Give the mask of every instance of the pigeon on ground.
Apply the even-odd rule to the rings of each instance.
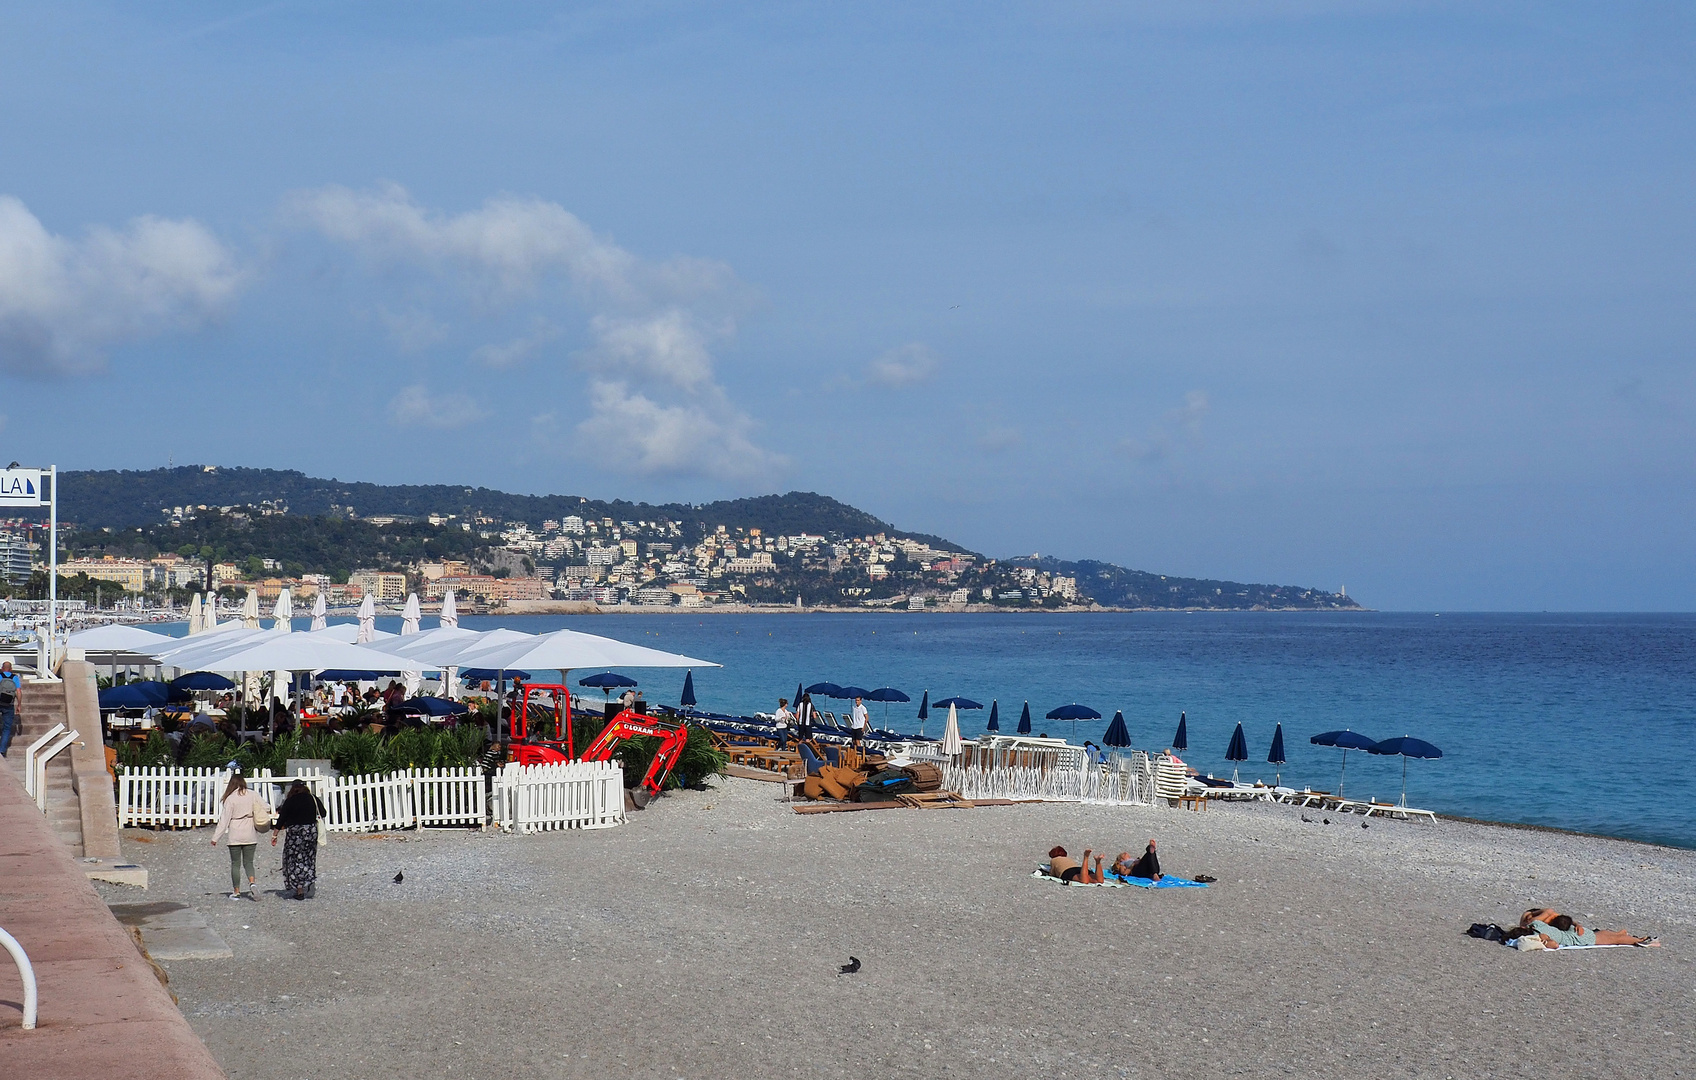
[[[857,957],[850,956],[850,963],[840,966],[839,970],[839,974],[850,974],[858,972],[861,967],[861,962]]]
[[[1312,823],[1312,819],[1311,819],[1305,815],[1301,815],[1301,821],[1305,823]]]
[[[1327,825],[1331,823],[1329,817],[1323,819],[1323,823]]]
[[[1364,830],[1369,828],[1369,824],[1363,821],[1361,824],[1361,828]]]
[[[397,872],[393,879],[393,883],[402,883],[404,879],[404,872]]]

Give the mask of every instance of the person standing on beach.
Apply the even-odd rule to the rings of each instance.
[[[221,803],[219,820],[210,843],[216,848],[219,839],[228,834],[232,888],[229,899],[238,899],[243,895],[242,874],[245,869],[248,897],[257,903],[255,860],[255,850],[258,839],[256,821],[262,815],[268,820],[272,809],[247,787],[239,766],[231,761],[232,774]]]
[[[276,826],[272,833],[271,846],[277,846],[277,832],[287,830],[283,853],[284,887],[293,890],[296,900],[305,900],[308,891],[315,888],[318,835],[318,819],[326,813],[323,803],[309,790],[304,782],[296,779],[278,810]]]
[[[854,748],[858,750],[869,722],[868,714],[861,698],[855,697],[849,719],[849,734]]]
[[[20,689],[20,684],[10,661],[0,662],[0,757],[6,756],[11,743],[16,725],[16,704]]]
[[[814,710],[809,693],[803,693],[797,703],[796,714],[796,721],[798,740],[804,742],[811,741]]]
[[[790,723],[793,715],[788,708],[788,698],[780,698],[778,707],[773,716],[773,720],[780,750],[788,750],[788,745]]]

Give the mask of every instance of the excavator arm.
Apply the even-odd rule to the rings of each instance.
[[[608,761],[620,742],[640,736],[658,737],[663,741],[642,780],[632,791],[632,798],[639,810],[661,792],[666,778],[679,759],[687,740],[687,729],[681,724],[629,710],[624,710],[613,718],[583,755],[583,761]]]

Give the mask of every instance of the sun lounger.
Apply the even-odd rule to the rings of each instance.
[[[1371,802],[1366,804],[1365,815],[1369,817],[1375,813],[1386,816],[1400,816],[1406,820],[1410,820],[1415,817],[1423,817],[1434,823],[1437,817],[1432,811],[1404,806],[1397,804]]]

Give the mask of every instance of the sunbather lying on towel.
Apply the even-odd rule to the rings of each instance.
[[[1122,877],[1135,877],[1148,879],[1157,882],[1163,877],[1156,851],[1157,841],[1151,837],[1143,855],[1133,862],[1127,852],[1120,852],[1112,868],[1112,873]]]
[[[1547,908],[1527,910],[1521,917],[1520,928],[1538,933],[1545,947],[1550,949],[1573,946],[1604,945],[1656,946],[1660,944],[1655,937],[1639,937],[1623,931],[1586,929],[1568,916]]]
[[[1102,866],[1104,856],[1094,856],[1093,874],[1090,868],[1092,849],[1085,849],[1082,863],[1069,859],[1065,847],[1055,846],[1049,853],[1049,862],[1046,873],[1063,881],[1087,884],[1098,884],[1104,881]]]

